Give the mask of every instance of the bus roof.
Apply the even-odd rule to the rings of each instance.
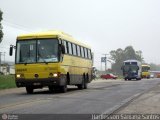
[[[34,33],[24,34],[17,36],[17,40],[25,40],[30,39],[45,38],[53,38],[60,37],[58,38],[64,39],[71,42],[87,48],[91,48],[91,47],[87,45],[76,40],[70,35],[61,31],[53,30],[52,31],[38,32]]]
[[[142,64],[142,67],[150,67],[150,65],[144,64]]]
[[[127,60],[123,62],[139,62],[141,61],[130,59],[132,60]]]

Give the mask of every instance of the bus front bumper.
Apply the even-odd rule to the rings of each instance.
[[[37,79],[24,79],[20,78],[22,79],[16,79],[16,83],[17,87],[21,87],[32,86],[43,86],[41,87],[46,86],[50,86],[54,85],[57,86],[61,85],[61,81],[60,78],[51,78]]]

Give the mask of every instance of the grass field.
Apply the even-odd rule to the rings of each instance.
[[[0,75],[0,89],[5,89],[12,88],[16,87],[15,80],[15,76],[13,75]]]

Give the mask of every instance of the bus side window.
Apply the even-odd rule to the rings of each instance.
[[[72,54],[72,46],[70,42],[68,42],[68,46],[69,54],[73,55]]]
[[[80,51],[80,46],[77,45],[77,55],[80,56],[81,56]]]
[[[81,54],[83,58],[84,56],[84,49],[85,48],[81,47]]]
[[[73,55],[77,55],[77,52],[76,45],[72,43],[73,53]]]
[[[62,41],[60,37],[59,40],[59,44],[62,44]]]
[[[91,51],[92,50],[88,49],[88,58],[91,59]]]
[[[63,41],[65,49],[65,52],[67,55],[68,51],[67,42],[65,41]]]
[[[88,49],[84,48],[85,56],[85,58],[88,58],[87,50]]]
[[[78,56],[77,45],[75,43],[76,55],[77,56]]]

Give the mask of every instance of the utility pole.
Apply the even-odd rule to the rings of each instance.
[[[5,63],[5,53],[7,52],[4,52],[4,65]]]
[[[102,70],[102,60],[101,62],[101,72]]]
[[[105,55],[105,72],[107,69],[107,57],[106,56],[110,54],[102,54]]]

